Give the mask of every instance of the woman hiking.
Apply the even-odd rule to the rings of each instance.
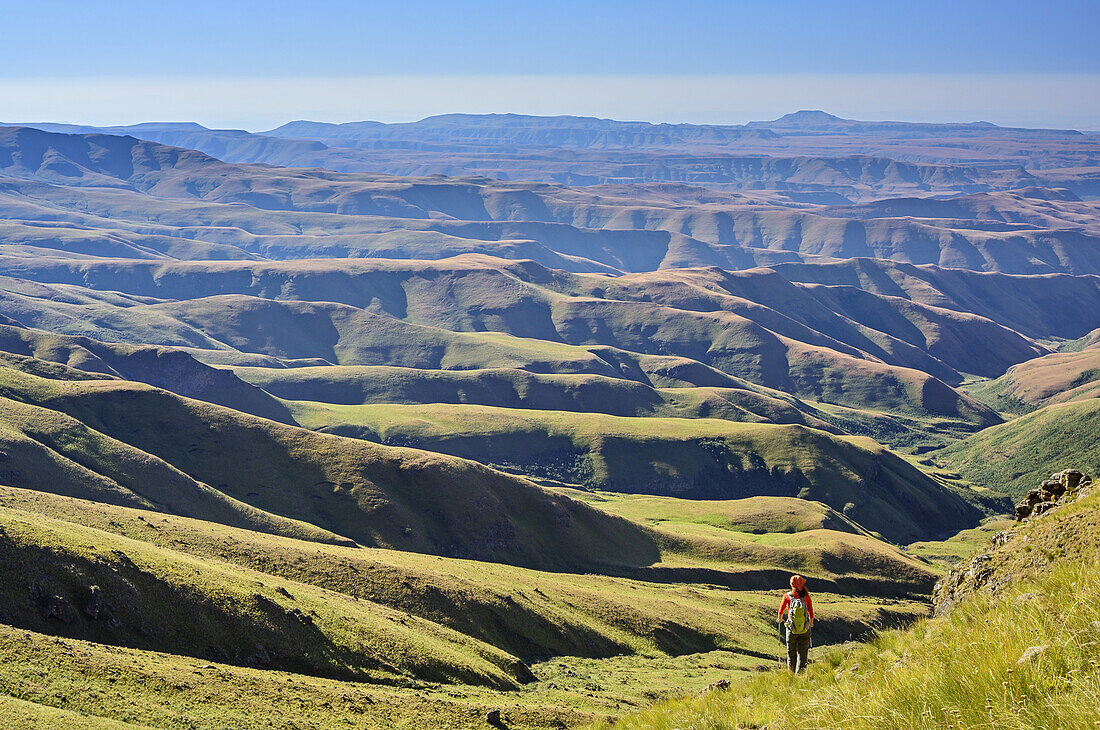
[[[806,668],[811,640],[811,631],[813,624],[813,610],[811,597],[805,587],[806,581],[801,575],[793,575],[790,580],[791,590],[784,595],[778,614],[780,641],[786,645],[788,667],[791,672],[800,673]]]

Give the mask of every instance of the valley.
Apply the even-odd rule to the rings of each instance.
[[[953,563],[986,549],[991,535],[1012,528],[1013,505],[1056,467],[1100,474],[1096,429],[1100,371],[1100,136],[1067,130],[858,121],[805,112],[738,126],[664,125],[574,117],[447,115],[406,124],[294,122],[261,134],[173,123],[101,128],[46,123],[0,126],[0,650],[0,718],[48,727],[485,727],[494,709],[505,727],[552,728],[607,723],[722,680],[767,683],[778,660],[774,609],[791,572],[808,577],[820,615],[813,657],[841,667],[840,647],[929,618],[933,588]]]

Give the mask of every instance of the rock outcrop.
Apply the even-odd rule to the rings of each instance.
[[[995,593],[1010,582],[1010,576],[1000,575],[994,570],[995,558],[1000,550],[1005,550],[1017,536],[1016,527],[995,534],[991,539],[991,549],[953,567],[944,578],[937,582],[933,590],[934,615],[939,616],[946,613],[966,596],[984,590]],[[1040,519],[1061,507],[1091,492],[1095,487],[1092,478],[1075,469],[1069,469],[1053,474],[1037,488],[1029,491],[1023,500],[1016,507],[1017,527],[1024,523]]]
[[[1091,487],[1091,477],[1075,469],[1071,469],[1053,474],[1037,488],[1030,490],[1022,501],[1015,508],[1017,521],[1025,520],[1032,516],[1040,515],[1063,502],[1067,496],[1071,496],[1074,500],[1079,489]]]

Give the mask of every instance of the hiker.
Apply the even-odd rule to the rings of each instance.
[[[795,575],[790,578],[791,590],[784,595],[778,614],[779,641],[787,647],[787,664],[790,671],[800,674],[806,668],[811,641],[811,631],[813,624],[813,610],[811,597],[805,587],[806,581],[802,576]]]

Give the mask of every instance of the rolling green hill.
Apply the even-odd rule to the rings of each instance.
[[[309,432],[128,382],[49,380],[5,369],[0,391],[9,400],[12,415],[4,419],[10,445],[32,453],[52,470],[11,468],[5,482],[77,496],[119,495],[112,500],[241,525],[237,512],[260,511],[304,521],[361,543],[546,567],[649,564],[657,555],[653,539],[644,530],[543,490],[528,482],[463,460]],[[221,517],[200,511],[201,500],[232,504],[233,516]],[[182,488],[144,474],[156,469],[173,475]]]
[[[478,257],[461,257],[435,265],[391,262],[267,265],[254,269],[196,262],[154,269],[133,262],[102,265],[39,262],[28,272],[25,263],[10,261],[9,272],[51,282],[47,285],[13,282],[0,297],[10,315],[24,325],[109,341],[239,352],[291,360],[315,360],[310,364],[385,365],[434,369],[516,367],[537,372],[585,372],[647,380],[636,371],[654,358],[674,358],[697,369],[694,385],[724,385],[714,370],[764,386],[855,407],[957,419],[978,426],[997,421],[995,413],[947,385],[962,380],[959,372],[921,348],[943,348],[945,361],[969,359],[946,352],[968,352],[960,343],[979,343],[1001,353],[1001,365],[986,357],[988,373],[1047,350],[981,317],[962,316],[913,306],[883,326],[901,338],[837,316],[800,288],[786,282],[790,297],[774,299],[777,310],[719,288],[747,289],[758,299],[768,300],[783,281],[767,270],[734,277],[711,271],[666,276],[654,274],[612,286],[600,278],[571,277],[532,265],[517,266]],[[104,292],[126,290],[125,298]]]
[[[511,688],[518,681],[506,671],[514,659],[453,631],[329,591],[185,556],[139,542],[14,509],[0,514],[3,533],[5,613],[7,624],[33,630],[73,635],[107,644],[120,644],[247,665],[286,669],[303,673],[387,683],[410,677]]]
[[[164,711],[182,713],[202,727],[246,721],[263,702],[309,724],[353,714],[369,725],[416,724],[441,717],[462,728],[480,723],[485,706],[507,706],[510,720],[524,727],[549,727],[564,719],[573,724],[667,691],[673,678],[754,666],[767,652],[773,596],[765,592],[719,588],[705,583],[654,583],[608,576],[555,573],[399,551],[304,541],[165,514],[4,487],[0,489],[0,518],[6,570],[20,576],[4,580],[12,595],[6,604],[0,691],[25,703],[16,708],[35,717],[56,717],[62,711],[156,722]],[[741,564],[708,560],[708,583],[719,570],[755,575],[758,565],[777,562],[819,578],[818,604],[832,615],[821,636],[840,640],[874,625],[905,623],[924,613],[924,605],[908,599],[854,599],[828,592],[842,578],[862,574],[886,588],[906,570],[926,571],[876,540],[848,532],[822,542],[820,524],[846,525],[844,519],[798,501],[751,500],[708,508],[747,519],[757,515],[803,539],[798,545],[742,543]],[[702,541],[700,535],[668,525],[663,542],[681,546]],[[185,676],[202,682],[205,692],[182,705],[178,687]],[[316,698],[310,705],[284,705],[289,686]],[[48,669],[54,694],[42,695],[34,678],[38,669]],[[519,687],[533,672],[541,680],[501,696],[493,687]],[[672,512],[698,515],[697,504],[672,502]],[[687,565],[691,555],[668,551],[668,565]],[[97,610],[88,609],[96,592],[102,596]],[[126,688],[125,695],[99,688]]]
[[[414,446],[480,460],[551,479],[612,491],[701,498],[743,497],[762,494],[792,496],[821,501],[895,540],[911,541],[924,530],[942,534],[953,533],[975,521],[977,514],[967,503],[870,439],[837,436],[798,425],[748,424],[709,419],[627,418],[602,415],[456,405],[376,405],[336,406],[297,402],[286,402],[298,422],[307,427],[380,442]]]
[[[1001,410],[1020,412],[1026,412],[1042,405],[1094,398],[1100,394],[1100,348],[1093,344],[1078,350],[1066,350],[1023,362],[1011,368],[1002,376],[994,380],[977,384],[965,390],[968,394]]]
[[[343,405],[378,403],[410,404],[419,403],[474,403],[482,405],[537,410],[604,413],[623,416],[672,416],[718,418],[735,421],[759,421],[799,423],[829,430],[831,426],[817,416],[817,409],[784,395],[711,371],[716,380],[728,380],[730,387],[690,387],[654,367],[661,359],[642,358],[639,369],[649,381],[675,382],[679,387],[657,387],[627,378],[590,374],[532,373],[521,369],[499,368],[465,370],[433,370],[384,366],[334,366],[281,368],[236,367],[232,370],[242,379],[281,399]]]
[[[1100,423],[1100,400],[1092,398],[1047,406],[959,441],[935,453],[935,458],[942,461],[974,483],[1007,493],[1019,499],[1048,471],[1050,463],[1074,463],[1090,473],[1100,473],[1100,441],[1095,437]]]

